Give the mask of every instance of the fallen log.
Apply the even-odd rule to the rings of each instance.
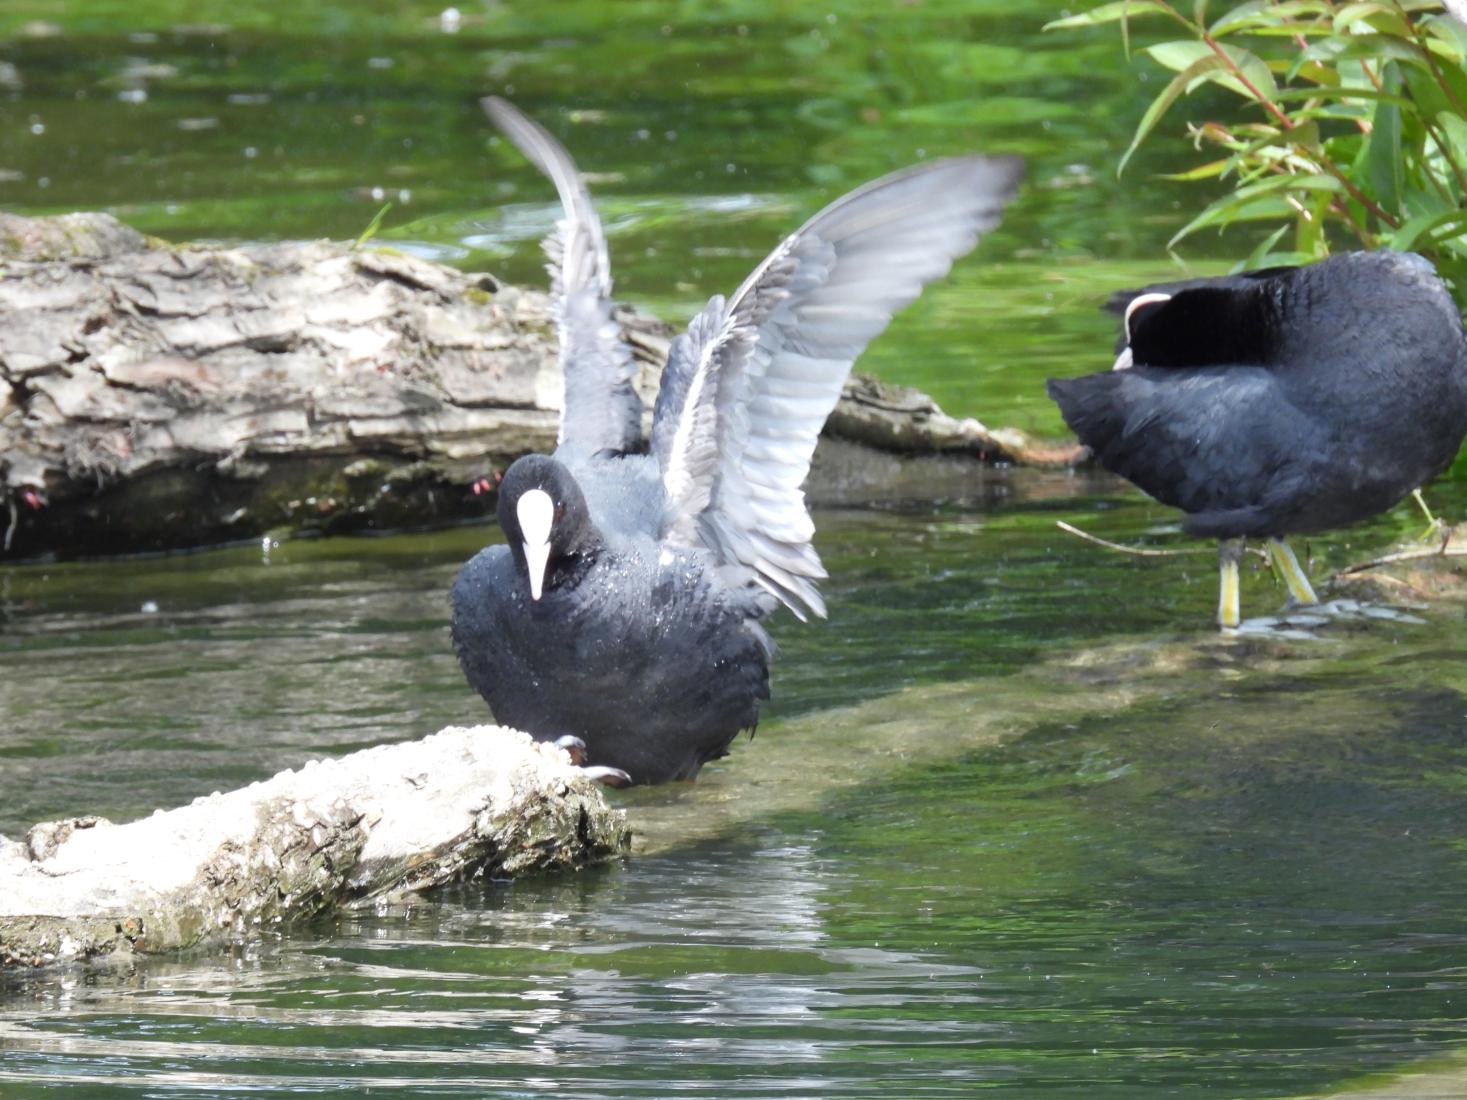
[[[33,220],[0,213],[0,498],[0,559],[178,549],[273,534],[328,533],[449,523],[488,514],[494,475],[520,454],[553,447],[561,389],[547,296],[397,252],[322,242],[249,244],[235,247],[172,246],[147,238],[102,213]],[[1036,444],[1021,433],[952,418],[917,391],[853,377],[826,433],[852,444],[837,464],[814,466],[810,496],[817,503],[841,503],[852,484],[859,495],[892,479],[892,455],[924,456],[976,467],[983,459],[1046,465],[1074,463],[1078,446]],[[617,317],[642,369],[638,384],[649,410],[672,330],[648,315],[622,308]]]
[[[30,966],[123,953],[159,953],[219,940],[246,940],[332,908],[357,907],[474,877],[512,877],[549,869],[575,868],[616,857],[628,849],[631,837],[622,813],[608,808],[596,785],[570,764],[563,750],[500,727],[449,728],[420,741],[375,747],[335,760],[317,761],[227,794],[217,793],[122,826],[91,816],[36,825],[18,842],[0,837],[0,966]]]

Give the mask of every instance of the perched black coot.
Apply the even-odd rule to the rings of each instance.
[[[997,223],[1023,172],[1015,158],[964,157],[926,164],[877,180],[833,203],[778,246],[727,300],[716,296],[671,347],[655,408],[648,454],[640,452],[642,405],[632,386],[633,364],[612,320],[606,244],[595,211],[568,155],[546,131],[501,99],[483,101],[491,120],[556,184],[565,215],[547,243],[565,384],[559,439],[554,456],[530,455],[511,465],[500,484],[497,515],[509,545],[489,547],[466,564],[452,589],[453,640],[465,674],[499,721],[545,739],[580,738],[591,766],[621,769],[639,784],[693,776],[742,730],[754,728],[767,689],[771,641],[759,622],[781,602],[797,614],[825,612],[814,582],[826,575],[810,542],[813,530],[801,489],[819,433],[857,356],[898,311]]]
[[[1413,253],[1365,252],[1339,255],[1314,264],[1154,286],[1120,295],[1112,304],[1124,314],[1124,345],[1112,371],[1046,383],[1069,426],[1102,464],[1159,500],[1185,511],[1184,531],[1220,540],[1221,586],[1219,621],[1225,628],[1239,625],[1238,566],[1246,537],[1262,537],[1294,605],[1316,603],[1316,596],[1283,537],[1346,526],[1383,511],[1451,464],[1467,429],[1467,345],[1456,305],[1429,262]]]

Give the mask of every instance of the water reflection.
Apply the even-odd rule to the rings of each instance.
[[[327,942],[273,944],[241,955],[231,970],[147,961],[134,966],[125,984],[18,983],[25,1010],[0,1016],[7,1077],[16,1081],[97,1085],[118,1077],[186,1087],[286,1088],[296,1079],[314,1089],[444,1087],[467,1090],[505,1085],[505,1072],[539,1071],[545,1089],[595,1085],[619,1096],[634,1086],[596,1077],[605,1067],[620,1066],[634,1079],[661,1076],[668,1095],[687,1087],[656,1066],[686,1062],[692,1070],[818,1063],[848,1042],[848,1026],[828,1014],[911,999],[899,990],[917,980],[956,987],[971,970],[876,948],[826,948],[821,894],[844,873],[806,844],[730,848],[590,874],[575,882],[505,886],[487,896],[465,889],[424,905],[341,922]],[[296,1077],[255,1068],[283,1055],[287,1035]],[[170,1059],[189,1065],[188,1072],[169,1072]],[[76,1073],[78,1063],[94,1063],[94,1073]]]
[[[1175,541],[1157,508],[1041,497],[988,510],[821,514],[821,549],[833,574],[829,623],[781,626],[774,720],[696,783],[633,793],[625,801],[643,835],[632,862],[572,877],[450,891],[417,905],[385,908],[229,952],[5,979],[0,1002],[0,1084],[94,1098],[188,1089],[226,1097],[293,1094],[938,1097],[990,1086],[1017,1097],[1157,1098],[1208,1086],[1230,1097],[1295,1094],[1461,1042],[1461,834],[1467,676],[1454,656],[1467,642],[1456,615],[1433,608],[1423,624],[1373,620],[1325,632],[1325,644],[1217,636],[1210,626],[1213,570],[1111,555],[1053,531],[1054,510],[1099,533]],[[0,638],[0,688],[8,717],[5,828],[78,807],[129,815],[319,755],[479,716],[445,645],[442,594],[455,567],[487,534],[474,529],[382,540],[293,543],[158,560],[0,570],[8,617]],[[1391,533],[1390,518],[1314,551],[1334,562]],[[1245,578],[1262,606],[1280,597],[1262,574]]]
[[[564,879],[450,890],[423,904],[385,909],[217,959],[137,962],[119,973],[12,978],[0,1022],[0,1074],[12,1085],[107,1097],[136,1087],[207,1090],[219,1096],[372,1091],[388,1095],[940,1097],[988,1086],[1018,1097],[1166,1097],[1193,1091],[1239,1097],[1296,1094],[1461,1042],[1462,949],[1461,801],[1451,779],[1463,763],[1461,691],[1423,688],[1373,657],[1355,669],[1376,691],[1330,677],[1276,677],[1036,730],[1017,742],[935,765],[889,771],[889,779],[751,824],[739,835]]]

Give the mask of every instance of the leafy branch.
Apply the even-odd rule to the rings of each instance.
[[[1222,155],[1168,177],[1181,181],[1231,180],[1231,191],[1206,206],[1171,239],[1171,248],[1202,229],[1248,223],[1272,227],[1245,263],[1250,265],[1314,259],[1327,254],[1333,241],[1347,240],[1354,246],[1414,249],[1430,256],[1463,293],[1467,278],[1467,27],[1444,14],[1436,0],[1247,0],[1209,21],[1207,0],[1196,0],[1189,15],[1171,0],[1117,0],[1051,23],[1046,29],[1072,29],[1118,24],[1129,56],[1133,19],[1158,19],[1186,31],[1182,37],[1145,46],[1141,52],[1175,75],[1148,105],[1118,166],[1120,172],[1178,101],[1209,85],[1229,91],[1240,110],[1232,117],[1190,122],[1185,131],[1194,149],[1217,149]],[[1291,249],[1277,247],[1292,230]]]

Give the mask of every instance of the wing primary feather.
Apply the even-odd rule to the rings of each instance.
[[[655,411],[652,442],[666,492],[663,536],[684,545],[700,545],[752,571],[753,580],[800,616],[826,613],[814,582],[826,576],[810,540],[813,529],[801,490],[821,428],[837,400],[854,361],[893,317],[998,222],[1023,173],[1018,158],[972,156],[925,164],[876,180],[835,201],[778,245],[727,301],[716,297],[673,344]]]
[[[505,100],[490,95],[479,102],[492,122],[555,186],[563,212],[556,228],[543,242],[551,284],[552,312],[556,323],[564,385],[558,444],[591,451],[626,452],[640,443],[642,405],[634,387],[635,365],[613,317],[612,286],[607,245],[601,223],[574,163],[564,148],[546,129]]]

